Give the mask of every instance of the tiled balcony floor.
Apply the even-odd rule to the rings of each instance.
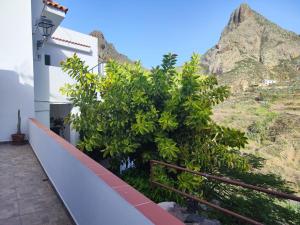
[[[13,146],[9,144],[0,144],[0,225],[72,225],[74,224],[67,213],[65,208],[53,189],[32,150],[30,145],[17,146]]]

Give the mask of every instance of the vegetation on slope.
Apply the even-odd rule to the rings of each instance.
[[[257,87],[250,89],[246,92],[237,94],[218,106],[214,110],[214,119],[224,125],[240,129],[245,132],[249,143],[243,151],[265,159],[265,165],[261,171],[268,173],[280,174],[285,179],[291,182],[290,184],[296,192],[300,191],[300,125],[300,81],[287,82],[285,85],[275,85],[267,87]]]
[[[62,90],[70,99],[75,107],[79,107],[81,113],[70,115],[68,120],[81,135],[80,148],[85,151],[94,152],[110,159],[112,169],[118,174],[120,166],[130,165],[120,176],[155,201],[175,200],[186,205],[186,199],[167,191],[151,187],[149,183],[149,159],[156,159],[161,160],[197,171],[201,171],[234,178],[253,184],[287,192],[291,192],[287,184],[277,175],[266,173],[253,173],[253,169],[259,170],[263,164],[261,158],[251,154],[241,154],[239,149],[244,147],[247,139],[244,133],[236,129],[218,125],[212,117],[212,110],[228,96],[228,91],[226,87],[217,85],[216,77],[201,75],[199,67],[199,59],[196,54],[184,66],[181,71],[177,72],[174,66],[176,62],[176,55],[169,54],[164,56],[162,65],[154,68],[150,71],[143,70],[140,64],[128,65],[110,61],[106,69],[107,73],[105,77],[89,73],[88,69],[76,55],[63,63],[63,70],[78,82],[72,85],[68,84]],[[197,196],[210,200],[218,200],[220,205],[256,219],[267,224],[298,224],[300,216],[298,208],[292,207],[285,201],[276,199],[251,191],[246,191],[242,189],[207,180],[187,173],[162,168],[158,166],[153,173],[156,180]],[[253,110],[257,117],[264,116],[260,123],[249,124],[244,131],[250,130],[254,136],[249,135],[249,139],[263,143],[269,133],[263,128],[277,119],[277,114],[269,113],[267,105],[262,105]],[[218,218],[226,224],[235,224],[239,222],[210,210],[205,212],[200,210],[199,213]],[[273,134],[277,136],[275,128]]]

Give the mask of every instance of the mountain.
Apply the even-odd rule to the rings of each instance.
[[[231,15],[228,23],[222,33],[218,43],[204,54],[202,62],[207,71],[211,73],[216,74],[219,78],[220,83],[231,85],[233,92],[244,90],[253,85],[259,85],[265,80],[273,80],[277,82],[288,80],[300,77],[300,36],[293,32],[288,31],[280,27],[253,10],[246,4],[241,4]]]
[[[102,62],[106,62],[110,59],[113,59],[121,63],[132,63],[132,62],[127,56],[120,53],[115,49],[114,45],[106,41],[106,40],[102,32],[100,31],[95,30],[90,33],[90,35],[97,38],[98,40],[99,63]]]
[[[276,174],[286,179],[298,194],[300,194],[300,71],[300,39],[299,35],[281,28],[253,10],[247,4],[241,4],[231,15],[229,21],[222,33],[219,42],[203,56],[202,62],[206,71],[216,75],[220,84],[225,84],[231,87],[232,95],[228,99],[214,107],[213,119],[222,125],[238,129],[244,132],[248,139],[248,144],[242,151],[247,154],[253,155],[263,162],[263,167],[259,168],[259,172]]]

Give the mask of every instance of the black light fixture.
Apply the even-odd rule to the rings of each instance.
[[[53,22],[49,19],[48,20],[45,16],[41,16],[41,17],[38,23],[38,27],[39,31],[44,38],[48,38],[51,35],[52,31],[52,30],[54,26]]]

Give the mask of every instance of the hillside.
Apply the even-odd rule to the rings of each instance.
[[[300,82],[294,83],[287,83],[279,87],[275,85],[267,87],[259,87],[250,89],[242,93],[233,96],[223,103],[217,106],[214,110],[214,119],[220,123],[227,126],[237,128],[245,132],[248,139],[248,144],[242,152],[251,153],[259,157],[264,158],[264,166],[262,169],[263,172],[272,173],[279,175],[291,182],[291,186],[300,194]]]
[[[219,79],[220,83],[230,85],[233,92],[237,92],[241,90],[245,90],[253,85],[261,85],[266,80],[273,80],[277,83],[290,80],[300,75],[300,36],[292,32],[285,30],[267,19],[253,10],[246,4],[241,4],[231,15],[228,24],[224,29],[218,43],[204,54],[202,62],[209,72],[217,75]]]
[[[224,29],[218,43],[203,56],[202,63],[208,72],[217,76],[219,83],[227,85],[231,88],[232,96],[214,109],[214,119],[224,125],[240,129],[245,132],[250,142],[243,151],[264,158],[263,172],[280,175],[289,181],[296,191],[300,194],[300,39],[299,35],[281,28],[253,10],[247,4],[242,4],[231,14],[228,24]]]
[[[121,63],[132,63],[132,62],[127,56],[120,53],[116,50],[113,44],[108,42],[105,38],[102,32],[100,31],[95,30],[90,33],[90,35],[96,37],[98,40],[99,63],[102,62],[106,62],[110,59],[113,59]]]

